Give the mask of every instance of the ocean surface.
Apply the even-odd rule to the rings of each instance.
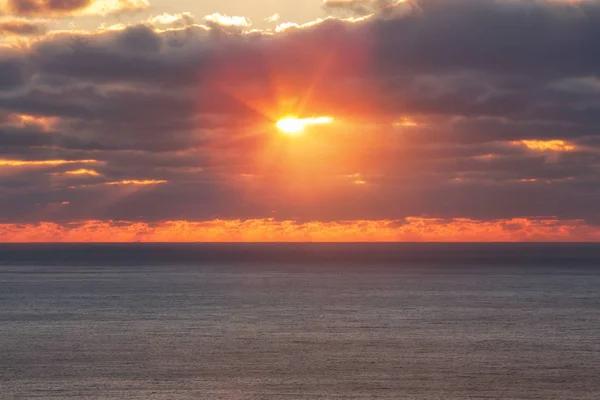
[[[600,400],[600,246],[585,244],[377,244],[161,245],[157,244],[97,245],[0,245],[0,399],[431,399],[450,400],[483,399]]]

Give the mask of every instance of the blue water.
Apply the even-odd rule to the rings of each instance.
[[[499,399],[600,399],[600,247],[596,245],[450,245],[438,244],[330,245],[157,245],[0,245],[0,399]]]

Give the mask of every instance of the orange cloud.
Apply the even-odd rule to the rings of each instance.
[[[166,183],[168,182],[165,180],[121,180],[123,181],[106,182],[105,185],[152,185]]]
[[[32,36],[41,35],[46,32],[46,28],[42,24],[30,21],[23,20],[17,19],[12,19],[8,20],[0,20],[0,35],[28,36]]]
[[[577,147],[562,140],[550,140],[546,141],[534,140],[524,140],[512,142],[513,145],[525,145],[528,149],[536,151],[559,151],[563,152],[572,151]]]
[[[366,185],[368,182],[364,179],[362,175],[358,173],[355,174],[347,175],[347,178],[351,179],[352,182],[357,185]]]
[[[97,171],[89,169],[77,169],[79,170],[67,171],[66,174],[71,175],[85,175],[96,176],[100,176],[100,175]]]
[[[96,163],[99,161],[93,160],[35,160],[37,161],[29,160],[20,160],[0,159],[0,167],[9,167],[32,166],[57,166],[69,164],[79,164]]]
[[[40,127],[44,129],[44,130],[48,130],[58,119],[57,117],[50,117],[34,115],[26,114],[16,114],[14,117],[18,122],[23,127],[31,125],[35,125]]]
[[[397,127],[410,128],[418,127],[419,125],[417,122],[410,118],[406,117],[397,122],[394,122],[393,125]]]
[[[0,241],[5,242],[131,242],[139,240],[149,242],[295,242],[303,241],[324,242],[392,242],[397,241],[420,242],[426,241],[447,242],[471,242],[568,241],[600,241],[600,228],[588,225],[584,220],[560,220],[551,218],[515,219],[488,221],[457,219],[408,218],[404,220],[383,220],[299,223],[292,221],[278,221],[270,219],[236,220],[215,220],[202,222],[174,221],[151,223],[120,221],[87,221],[62,225],[54,223],[24,224],[0,224]]]

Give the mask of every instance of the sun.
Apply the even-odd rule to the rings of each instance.
[[[288,134],[297,134],[303,132],[305,127],[305,123],[300,119],[292,117],[288,117],[280,120],[276,124],[279,129],[284,132]]]
[[[301,118],[291,117],[287,117],[280,120],[276,123],[277,128],[283,132],[291,135],[295,135],[303,132],[308,125],[312,125],[329,124],[333,122],[333,118],[329,117]]]

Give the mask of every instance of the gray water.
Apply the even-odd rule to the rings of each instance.
[[[485,248],[478,253],[463,247],[444,247],[454,253],[443,261],[436,256],[442,249],[425,247],[418,257],[402,246],[384,260],[375,256],[385,249],[374,247],[361,249],[362,258],[342,256],[355,247],[334,250],[324,247],[302,249],[304,256],[287,247],[275,256],[261,257],[269,252],[263,248],[220,248],[163,248],[160,253],[149,247],[0,247],[0,399],[467,399],[600,399],[600,248],[517,249],[508,255],[506,249]]]

